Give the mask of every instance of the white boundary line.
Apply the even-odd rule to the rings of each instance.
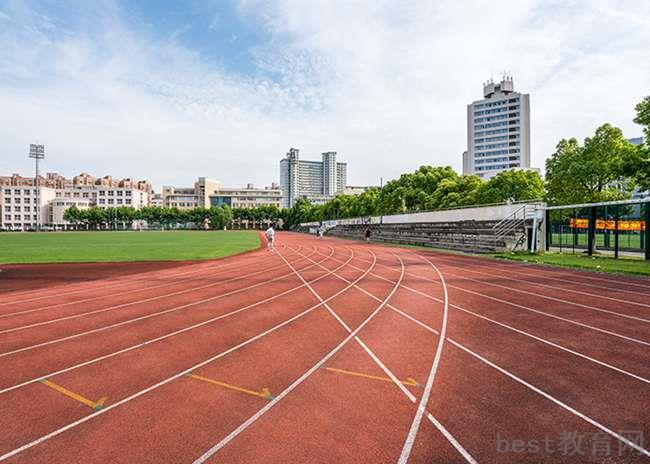
[[[645,278],[642,276],[626,275],[620,275],[620,279],[601,277],[594,275],[596,271],[580,268],[568,268],[540,263],[541,264],[531,263],[526,263],[510,260],[500,260],[499,263],[506,267],[511,267],[515,273],[519,269],[538,269],[557,276],[568,276],[575,277],[579,279],[588,279],[601,281],[616,284],[639,287],[650,291],[650,281],[645,277],[649,284],[640,283],[639,280]],[[453,256],[450,254],[433,251],[424,251],[433,257],[437,258],[441,256]],[[473,259],[482,259],[461,255],[452,255],[459,258],[467,258],[467,263],[474,262]],[[583,284],[578,280],[571,280],[571,282],[578,284]],[[638,292],[640,294],[650,295],[650,293]],[[623,291],[621,288],[616,290]]]
[[[109,297],[110,295],[102,295],[68,302],[60,303],[22,310],[11,313],[0,314],[0,319],[32,313],[67,306],[78,304]],[[120,291],[119,294],[124,295],[134,293],[147,291],[158,288],[182,283],[193,279],[193,277],[189,277],[147,287],[143,287],[125,291]],[[233,271],[229,269],[224,269],[228,266],[218,266],[216,267],[203,267],[186,272],[164,277],[165,278],[174,278],[191,274],[195,274],[201,272],[207,272],[213,269],[218,273],[222,271]],[[104,286],[98,289],[112,288],[116,286],[129,284],[126,282],[123,283]],[[130,284],[152,280],[149,278],[131,280]],[[91,287],[84,289],[73,292],[78,293],[85,291],[93,291],[97,289],[96,287]],[[205,274],[211,278],[215,277],[215,274]],[[194,267],[190,265],[185,267]],[[53,295],[57,297],[60,295]],[[157,280],[159,277],[155,277]]]
[[[610,314],[643,322],[650,323],[650,319],[646,319],[639,317],[602,308],[583,304],[573,301],[533,292],[491,282],[486,282],[466,277],[462,278],[479,282],[485,284],[505,288],[509,290],[551,300]],[[561,292],[570,292],[584,295],[595,298],[600,298],[625,304],[650,308],[650,304],[641,303],[609,297],[581,291],[567,289],[510,277],[499,274],[498,278],[525,284],[549,288]],[[462,268],[458,266],[443,263],[443,266],[452,269],[467,272],[477,273],[482,275],[495,276],[491,273]]]
[[[315,372],[351,340],[367,323],[371,321],[386,304],[398,288],[401,283],[404,273],[404,266],[400,259],[402,269],[402,273],[397,283],[383,301],[365,320],[334,348],[297,379],[288,387],[275,397],[256,413],[250,417],[228,435],[195,460],[193,464],[200,464],[204,462],[244,431],[275,405],[290,393]],[[365,274],[353,282],[355,285]],[[372,268],[370,266],[368,273]],[[349,285],[346,289],[353,285]]]
[[[403,384],[395,375],[359,337],[353,337],[373,360],[412,403],[416,403],[416,398]],[[435,417],[431,414],[427,412],[427,417],[430,421],[456,449],[464,458],[469,464],[477,464],[477,462],[471,455]],[[326,307],[329,311],[344,328],[349,332],[353,332],[330,306],[324,303]],[[438,353],[443,350],[440,342],[434,360],[434,366],[431,367],[434,374],[437,369],[436,359],[439,363]],[[350,281],[335,273],[333,275],[347,283],[350,283]],[[445,299],[444,311],[445,313],[445,326],[446,324],[447,303]],[[322,299],[313,289],[312,291],[322,302]],[[381,302],[380,299],[368,293],[375,300]],[[424,407],[426,408],[427,399],[424,403]],[[313,262],[310,258],[306,257],[309,260]],[[357,285],[353,286],[358,289]],[[390,303],[386,306],[390,307]],[[430,373],[429,378],[432,378]],[[369,250],[373,255],[375,254]],[[417,411],[419,411],[419,405]]]
[[[470,314],[474,316],[496,324],[502,327],[513,331],[559,349],[597,364],[646,383],[650,383],[650,380],[625,370],[591,357],[587,355],[534,335],[501,322],[489,318],[485,316],[451,303],[450,307]],[[426,297],[441,303],[444,301],[424,293],[403,284],[401,288]],[[395,282],[377,274],[371,273],[373,276],[391,283]],[[372,297],[373,296],[363,289],[358,287],[362,291]],[[389,303],[388,307],[395,309]],[[412,275],[410,272],[406,274]]]
[[[68,284],[64,284],[60,287],[52,288],[48,288],[47,291],[51,290],[53,294],[42,295],[37,297],[21,300],[15,300],[7,302],[0,302],[0,307],[14,304],[18,304],[77,293],[92,290],[110,288],[121,285],[131,284],[135,280],[128,277],[116,277],[102,280],[115,280],[107,285],[92,285],[96,280],[92,281],[80,282]],[[191,267],[195,269],[187,272],[174,273],[172,269],[162,269],[149,271],[137,274],[142,279],[135,279],[137,281],[148,281],[154,278],[166,278],[214,269],[219,270],[234,266],[242,266],[245,264],[240,262],[217,265],[212,265],[216,262],[237,256],[238,255],[232,255],[221,258],[210,260],[204,263],[188,264],[177,266],[186,268]],[[65,292],[60,292],[61,288],[68,286],[83,286],[83,288]],[[42,289],[33,289],[17,294],[13,294],[10,296],[20,296],[21,294],[36,293],[42,293]],[[241,259],[254,258],[254,256],[246,256]],[[251,254],[259,251],[257,250],[251,250]],[[76,263],[79,264],[93,264],[91,263]],[[91,284],[89,288],[88,284]]]
[[[91,315],[112,311],[118,309],[159,300],[200,290],[217,286],[235,281],[241,280],[280,268],[284,266],[280,264],[263,270],[251,273],[240,275],[195,287],[187,288],[173,292],[118,304],[82,313],[77,313],[31,324],[4,329],[0,330],[0,335],[42,326],[51,324],[67,320],[75,319]],[[148,288],[134,291],[143,291],[163,287],[180,284],[185,281],[180,281],[163,284]],[[103,296],[90,299],[103,298],[107,298],[107,296]],[[209,280],[214,280],[212,275]],[[121,294],[132,293],[130,292],[125,292]],[[316,253],[315,248],[312,255]]]
[[[643,345],[650,346],[650,342],[627,336],[611,331],[586,324],[559,316],[505,300],[494,297],[457,286],[449,284],[447,288],[451,288],[492,300],[542,315],[546,317],[557,319],[575,325],[602,333],[636,343]],[[432,282],[437,282],[437,281],[410,273],[407,274],[420,279]],[[381,264],[379,264],[379,266],[388,267]],[[462,278],[471,280],[472,279],[461,277]]]
[[[403,464],[407,463],[420,426],[422,417],[425,413],[435,377],[439,365],[446,336],[446,332],[448,319],[448,296],[446,284],[443,276],[439,269],[427,258],[421,258],[429,263],[439,276],[442,287],[444,296],[444,305],[442,321],[438,342],[433,363],[428,378],[409,432],[404,444],[398,463]]]
[[[0,390],[0,395],[30,384],[38,382],[44,378],[48,378],[80,368],[148,345],[194,329],[231,316],[266,302],[272,301],[280,297],[298,290],[305,285],[300,285],[246,306],[187,327],[177,330],[155,338],[144,341],[105,355],[56,371],[48,373],[24,382]],[[335,271],[348,264],[351,258],[335,269]],[[314,279],[313,282],[320,280],[329,274],[325,274]],[[326,258],[319,262],[325,262]]]
[[[256,335],[214,356],[168,378],[105,407],[62,427],[20,447],[6,453],[0,457],[1,462],[44,442],[84,423],[92,419],[133,400],[173,381],[239,349],[285,326],[311,312],[321,306],[321,303],[317,303],[304,311],[267,330]],[[348,286],[328,298],[327,302],[348,290],[352,286]],[[362,279],[372,270],[372,265],[368,270],[355,281],[355,283]]]
[[[610,287],[597,284],[576,281],[569,279],[564,279],[556,277],[550,277],[543,273],[543,268],[538,275],[528,272],[522,272],[510,269],[506,266],[488,266],[483,263],[475,267],[483,269],[487,269],[503,271],[532,277],[533,278],[545,279],[567,283],[574,285],[578,285],[597,288],[601,290],[609,290],[613,292],[628,293],[649,298],[650,293],[641,292],[627,289]],[[515,279],[510,277],[510,279],[559,290],[573,292],[627,303],[636,304],[642,306],[650,307],[650,305],[609,297],[603,295],[595,294],[578,290],[568,289],[564,287],[558,287],[548,284],[544,284],[524,279]],[[441,261],[448,263],[447,265],[455,267],[461,267],[468,262],[461,259],[456,261],[452,258],[446,259],[442,258]],[[487,272],[473,270],[472,272],[486,274]],[[618,283],[624,284],[623,281]]]
[[[292,274],[288,273],[269,280],[265,281],[246,287],[237,289],[217,295],[170,308],[158,312],[146,314],[135,318],[82,332],[35,344],[5,352],[0,353],[0,358],[26,351],[81,337],[89,334],[101,332],[113,328],[122,326],[150,318],[159,316],[201,304],[223,298],[240,292],[249,290],[256,287],[265,285],[271,282],[284,279]],[[333,254],[332,252],[329,257],[330,259]]]
[[[499,366],[452,339],[447,336],[447,340],[453,345],[493,368],[524,386],[554,403],[569,412],[604,432],[638,451],[643,454],[650,457],[650,451],[642,447],[610,429],[565,403],[522,379],[514,374]],[[401,311],[396,309],[396,311],[427,330],[439,336],[439,334],[436,330],[412,317],[407,315]]]

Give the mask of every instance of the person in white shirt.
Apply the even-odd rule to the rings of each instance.
[[[267,240],[267,248],[269,251],[273,251],[274,238],[275,232],[274,230],[275,224],[271,224],[267,230],[266,229],[265,233]]]

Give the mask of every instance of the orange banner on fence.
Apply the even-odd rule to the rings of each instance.
[[[639,221],[622,220],[618,222],[618,231],[643,231],[646,229],[645,225],[645,221]],[[596,220],[596,229],[601,230],[615,230],[616,221],[612,220]],[[570,228],[587,229],[588,227],[588,219],[578,219],[570,218]]]

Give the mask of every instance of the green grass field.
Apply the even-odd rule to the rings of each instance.
[[[49,233],[0,233],[0,263],[50,263],[73,262],[109,262],[187,260],[210,259],[224,257],[257,248],[261,242],[256,231],[145,231],[141,232],[131,231],[127,232],[71,232]]]
[[[650,275],[650,261],[646,261],[640,258],[626,257],[621,257],[618,259],[606,256],[598,256],[590,257],[586,254],[578,253],[574,254],[570,253],[556,253],[552,252],[548,253],[533,254],[525,252],[518,252],[516,253],[501,253],[494,255],[498,258],[542,264],[546,264],[558,266],[578,268],[604,272],[641,275]]]

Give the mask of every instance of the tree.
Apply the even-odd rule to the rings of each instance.
[[[573,138],[568,140],[563,139],[558,143],[555,153],[546,161],[546,179],[547,201],[552,204],[564,204],[605,201],[629,198],[633,183],[624,175],[623,161],[630,156],[635,147],[624,138],[621,130],[605,123],[597,129],[593,137],[587,138],[582,146]]]
[[[650,190],[650,96],[647,96],[635,107],[637,114],[633,121],[645,127],[643,129],[645,137],[645,143],[636,147],[636,149],[630,152],[628,157],[624,160],[623,167],[624,174],[634,180],[642,191]]]
[[[644,99],[635,106],[636,116],[634,119],[634,122],[640,125],[644,126],[644,132],[646,144],[650,144],[650,96],[646,96]]]
[[[478,194],[478,203],[484,204],[497,203],[501,203],[509,201],[534,200],[543,198],[544,194],[544,183],[540,176],[537,172],[529,170],[511,170],[513,169],[500,172],[485,183],[481,185]]]
[[[209,209],[209,216],[211,227],[214,229],[222,229],[232,223],[233,216],[230,207],[227,205],[223,204],[219,206],[214,206]]]
[[[66,221],[76,225],[81,222],[82,216],[81,212],[76,205],[72,205],[64,211],[63,218]]]

